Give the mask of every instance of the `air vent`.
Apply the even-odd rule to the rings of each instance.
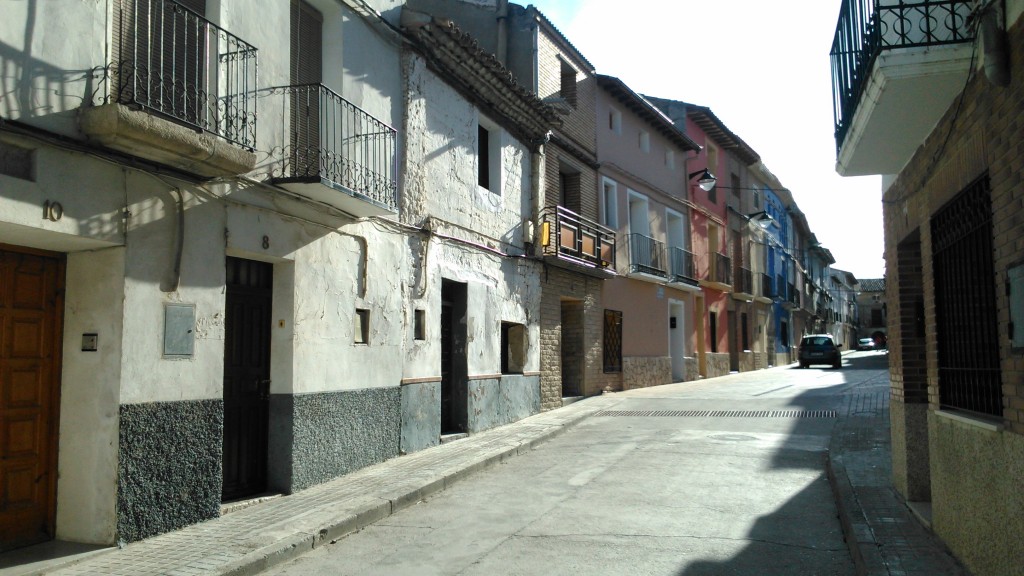
[[[4,142],[0,142],[0,174],[29,181],[34,181],[34,161],[33,150],[19,147]]]

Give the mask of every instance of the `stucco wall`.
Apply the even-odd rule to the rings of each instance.
[[[398,455],[400,440],[400,392],[398,387],[336,392],[273,395],[271,399],[271,439],[269,453],[269,482],[271,487],[287,493],[298,491]]]
[[[932,412],[928,416],[928,427],[931,440],[931,484],[933,503],[933,529],[972,573],[982,575],[998,575],[1021,574],[1022,566],[1020,559],[1024,557],[1024,539],[1017,537],[1024,529],[1024,494],[1021,490],[1020,479],[1024,477],[1024,439],[1021,435],[1005,431],[995,432],[939,416]]]
[[[117,541],[130,542],[220,516],[223,431],[223,402],[219,400],[145,403],[120,406],[119,463],[117,481]]]

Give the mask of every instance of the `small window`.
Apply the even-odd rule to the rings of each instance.
[[[617,134],[621,134],[621,114],[617,109],[612,108],[609,112],[609,128],[613,133]]]
[[[752,194],[754,206],[755,210],[760,210],[760,204],[761,206],[760,198],[760,194],[758,190],[754,189]]]
[[[369,344],[369,327],[370,313],[368,309],[357,309],[355,317],[354,336],[354,342],[358,344]]]
[[[522,374],[525,368],[527,352],[527,337],[525,325],[509,322],[501,322],[501,374]]]
[[[426,333],[425,310],[419,309],[414,311],[414,340],[426,340]]]
[[[606,178],[603,183],[602,202],[601,211],[602,224],[614,230],[618,228],[617,207],[617,182]]]
[[[641,130],[639,133],[639,137],[638,144],[641,151],[645,153],[649,153],[650,149],[650,135],[648,131]]]
[[[577,106],[577,71],[570,65],[562,60],[561,64],[560,85],[560,97],[565,100],[568,104],[574,108]]]
[[[478,124],[477,157],[478,185],[497,194],[501,194],[500,181],[501,172],[500,159],[501,153],[500,130],[497,126],[482,121]]]
[[[676,166],[675,159],[675,152],[672,150],[667,150],[665,154],[665,164],[667,168],[671,170],[675,170]]]

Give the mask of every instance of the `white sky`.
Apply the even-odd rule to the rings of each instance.
[[[845,178],[834,172],[835,152],[829,53],[842,0],[586,0],[518,0],[522,4],[535,4],[602,74],[619,77],[636,92],[707,106],[735,133],[752,147],[793,196],[820,242],[831,251],[837,261],[835,267],[852,272],[857,278],[880,278],[884,274],[880,176]]]

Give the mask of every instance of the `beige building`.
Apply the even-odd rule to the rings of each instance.
[[[695,379],[697,375],[697,350],[694,296],[701,293],[690,237],[690,212],[695,208],[688,199],[687,158],[700,148],[677,128],[669,118],[617,78],[599,75],[597,104],[601,223],[616,231],[618,251],[616,259],[619,276],[605,282],[602,298],[606,316],[621,323],[621,337],[611,341],[605,333],[605,373],[621,375],[621,388],[627,389]]]

